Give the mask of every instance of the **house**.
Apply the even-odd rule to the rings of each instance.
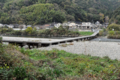
[[[110,23],[105,23],[105,27],[107,28],[109,24]]]
[[[10,24],[11,25],[7,25],[8,28],[14,28],[14,25]]]
[[[32,27],[32,25],[27,25],[26,28],[28,27]]]
[[[102,25],[102,23],[101,25],[99,21],[96,21],[95,25],[100,28]]]
[[[98,25],[101,23],[98,21],[96,21],[95,24]]]
[[[46,29],[52,29],[56,26],[51,26],[51,25]]]
[[[0,27],[3,27],[4,25],[0,23]]]
[[[39,30],[41,25],[34,25],[33,27],[37,29],[38,30]]]
[[[81,26],[79,27],[84,30],[85,29],[86,30],[87,28],[87,30],[95,28],[95,25],[90,22],[82,22]]]
[[[22,24],[21,24],[17,27],[20,28],[26,29],[28,27],[26,25]]]
[[[19,24],[14,24],[14,28],[19,28]]]
[[[77,28],[77,27],[76,23],[69,23],[68,27],[69,25],[69,28]]]
[[[107,28],[109,24],[110,23],[105,23],[102,25],[103,28]]]
[[[61,25],[64,27],[69,26],[70,22],[66,22]]]
[[[58,24],[54,24],[54,27],[58,28],[63,24],[60,23],[56,23]]]
[[[62,25],[61,23],[57,23],[53,22],[55,23],[51,23],[51,26],[55,26],[53,27],[58,28]]]
[[[44,25],[36,25],[34,26],[37,30],[42,29],[50,29],[51,24],[46,24]]]

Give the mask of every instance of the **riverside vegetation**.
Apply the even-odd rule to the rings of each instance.
[[[50,37],[55,36],[53,37],[62,36],[79,36],[80,35],[78,31],[70,31],[66,28],[63,28],[62,26],[58,28],[49,29],[41,30],[37,30],[36,28],[28,27],[26,30],[22,31],[23,30],[16,31],[12,30],[14,29],[8,28],[1,28],[0,33],[2,34],[9,35],[13,35],[22,36],[20,35],[29,36],[52,36]]]
[[[113,24],[109,25],[107,29],[108,29],[108,38],[120,39],[120,25],[118,24]]]
[[[62,26],[58,28],[57,28],[42,30],[37,30],[36,28],[28,27],[26,30],[22,31],[23,30],[16,31],[12,30],[14,29],[8,28],[0,28],[0,34],[7,35],[22,36],[22,35],[27,36],[31,36],[42,37],[40,36],[47,37],[58,37],[65,36],[70,37],[74,36],[74,37],[82,35],[80,36],[90,35],[94,33],[92,32],[83,32],[75,31],[71,31],[66,28],[63,28]]]
[[[102,58],[98,57],[94,57],[89,55],[82,55],[69,53],[62,50],[52,49],[54,50],[48,51],[44,50],[44,51],[34,49],[32,50],[21,48],[20,48],[16,45],[17,46],[9,45],[4,45],[0,44],[0,79],[3,80],[79,80],[95,80],[93,79],[102,80],[112,80],[119,79],[120,75],[120,61],[116,60],[112,60],[107,57]]]
[[[105,28],[100,31],[99,34],[101,36],[107,36],[108,38],[115,39],[120,39],[120,25],[118,24],[110,24],[107,28],[106,30]]]

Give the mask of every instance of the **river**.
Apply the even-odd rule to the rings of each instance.
[[[106,35],[105,37],[99,37],[92,40],[90,41],[94,41],[107,42],[120,42],[120,39],[108,39]]]

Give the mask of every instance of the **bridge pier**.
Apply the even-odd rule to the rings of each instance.
[[[51,43],[48,45],[51,46],[53,44]],[[60,44],[59,42],[58,44]]]

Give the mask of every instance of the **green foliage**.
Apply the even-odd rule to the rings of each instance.
[[[120,39],[120,25],[116,24],[112,24],[110,25],[109,25],[107,29],[108,29],[108,36],[106,37],[116,39]]]
[[[60,51],[56,49],[55,49],[51,51],[47,51],[31,50],[26,50],[27,55],[31,58],[35,60],[38,60],[43,61],[42,66],[40,69],[41,73],[43,73],[43,75],[44,75],[46,79],[56,79],[58,77],[69,76],[73,77],[74,76],[83,76],[81,77],[88,75],[87,77],[92,77],[90,78],[94,79],[94,77],[98,79],[107,79],[111,80],[113,79],[117,79],[117,74],[118,76],[119,72],[114,73],[114,71],[116,71],[118,67],[116,65],[120,64],[119,63],[119,61],[115,60],[111,60],[110,58],[106,57],[102,58],[96,57],[87,56],[83,55],[80,55],[68,53],[62,50]],[[55,63],[50,63],[53,62]],[[34,55],[36,56],[33,56]]]
[[[11,28],[0,28],[0,34],[8,33],[13,31],[13,29]]]
[[[13,78],[19,80],[47,80],[54,80],[58,79],[58,80],[62,78],[66,78],[69,80],[69,78],[70,78],[75,78],[73,77],[78,76],[77,78],[78,80],[83,78],[86,79],[90,79],[95,80],[93,79],[113,80],[117,79],[118,76],[120,72],[119,68],[120,66],[120,61],[116,60],[112,60],[108,57],[101,58],[99,57],[93,57],[89,55],[88,56],[84,55],[74,54],[66,52],[62,50],[52,49],[54,50],[48,51],[42,51],[34,49],[33,50],[25,49],[22,48],[20,53],[14,46],[9,47],[9,44],[6,48],[5,52],[2,56],[6,62],[8,64],[9,68],[2,66],[5,68],[0,69],[0,79],[6,80],[13,79]],[[13,52],[16,52],[14,55]],[[69,76],[69,77],[68,79],[67,77]],[[12,65],[9,64],[11,63]]]
[[[120,25],[116,24],[112,24],[110,25],[106,28],[110,31],[114,29],[114,31],[120,31]]]
[[[81,32],[83,31],[79,32],[79,34],[84,36],[88,35],[92,35],[94,33],[92,32]]]
[[[113,10],[117,8],[119,8],[118,7],[120,3],[118,0],[86,0],[88,1],[82,0],[61,0],[55,1],[57,0],[16,0],[1,0],[0,3],[0,23],[7,23],[5,24],[14,23],[19,23],[24,24],[22,23],[28,24],[32,24],[32,25],[36,24],[40,24],[49,23],[54,21],[58,22],[69,21],[92,21],[90,20],[104,22],[104,19],[106,15],[112,16],[111,15]],[[116,17],[116,21],[119,22],[120,16],[115,16]],[[117,9],[116,12],[118,11]],[[119,12],[117,14],[115,13],[117,15]],[[100,15],[101,14],[103,15]]]
[[[103,36],[103,30],[100,30],[99,32],[99,36]]]
[[[31,28],[33,27],[26,27],[28,28],[24,31],[28,34],[31,34],[33,29]]]
[[[5,28],[5,30],[3,32],[5,33],[2,33],[2,29],[1,32],[0,30],[1,34],[11,35],[20,36],[24,35],[25,36],[29,35],[30,36],[34,36],[38,37],[38,36],[42,37],[53,36],[57,37],[62,36],[79,36],[80,35],[78,31],[69,31],[68,28],[63,28],[62,26],[58,28],[47,29],[43,30],[38,30],[35,28],[29,27],[28,26],[26,30],[22,31],[21,30],[19,31],[11,31],[13,32],[7,30],[9,29]],[[6,32],[7,31],[9,32]]]
[[[26,70],[25,68],[21,67],[16,67],[13,72],[15,78],[16,77],[18,79],[23,79],[27,77]]]
[[[3,45],[2,42],[2,37],[0,37],[0,53],[3,53],[4,51]]]
[[[109,35],[114,35],[116,33],[113,31],[109,31],[109,33],[108,31]]]
[[[61,14],[61,11],[55,11],[52,4],[47,4],[49,3],[45,4],[36,4],[25,8],[21,8],[20,13],[22,15],[25,15],[25,21],[26,19],[27,21],[27,25],[28,23],[31,24],[35,24],[33,25],[38,24],[42,24],[51,22],[55,20],[55,21],[59,22],[63,22],[65,20],[65,16],[62,12]],[[24,17],[24,16],[21,16],[23,17]]]
[[[117,24],[120,24],[120,8],[117,8],[112,14],[110,21],[110,23],[114,23],[113,22]]]
[[[120,31],[109,31],[108,34],[108,38],[119,39],[120,39]]]

